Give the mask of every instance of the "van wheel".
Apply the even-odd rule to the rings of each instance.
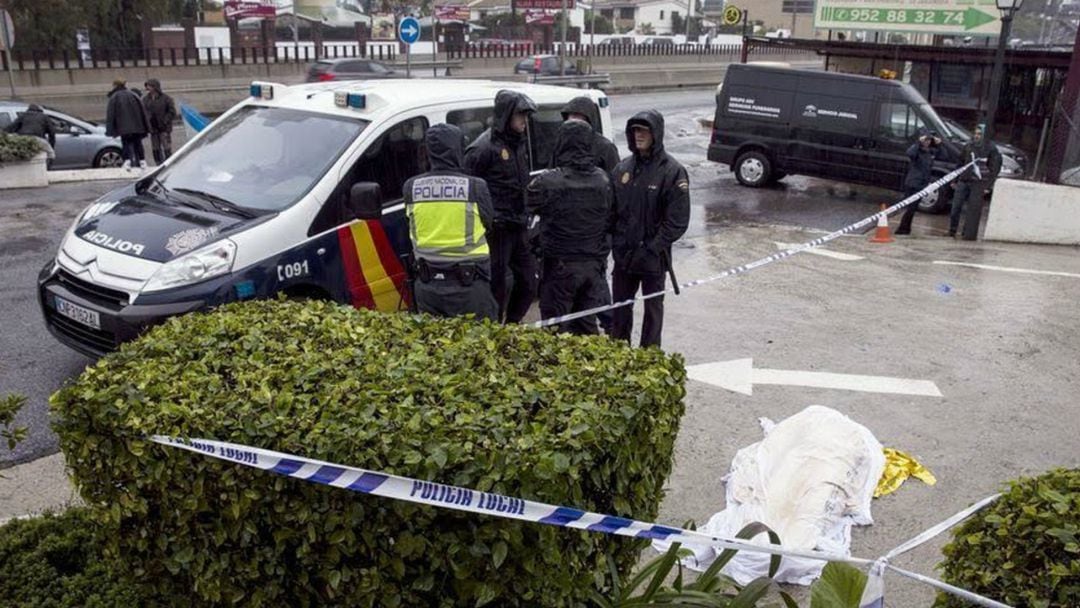
[[[939,214],[943,213],[949,208],[953,193],[953,189],[951,185],[947,185],[933,193],[926,195],[917,203],[919,211],[931,214]]]
[[[735,164],[735,174],[737,179],[742,185],[750,187],[761,187],[769,183],[772,176],[771,162],[762,152],[750,151],[739,156]]]

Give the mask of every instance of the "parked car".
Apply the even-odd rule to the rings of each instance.
[[[997,143],[997,147],[1002,156],[1003,161],[1000,176],[1012,179],[1023,179],[1027,174],[1027,157],[1023,151],[1009,144]],[[973,136],[971,132],[954,120],[947,118],[942,118],[949,130],[951,139],[962,146],[971,140]]]
[[[559,62],[559,57],[556,55],[537,55],[520,60],[515,66],[514,71],[515,74],[525,74],[549,76],[555,76],[560,75]],[[580,74],[575,63],[565,59],[565,75],[576,75]]]
[[[92,122],[63,113],[51,108],[44,108],[56,133],[55,158],[50,169],[69,169],[119,167],[123,162],[121,153],[122,147],[120,139],[105,136],[105,127]],[[17,116],[28,108],[28,104],[22,102],[0,101],[0,130],[4,130],[9,125],[16,120]]]
[[[603,40],[595,45],[598,47],[620,47],[624,48],[628,47],[632,47],[636,44],[634,36],[612,36]]]
[[[951,131],[916,89],[900,81],[828,72],[739,64],[730,65],[719,93],[708,160],[728,164],[742,185],[761,188],[791,173],[900,190],[909,162],[906,151],[924,129],[947,135]],[[945,157],[934,165],[935,177],[951,171],[959,160],[960,144],[944,137]],[[949,201],[948,191],[941,191],[920,201],[920,209],[930,212],[943,212]]]
[[[638,46],[647,47],[666,48],[675,46],[675,42],[672,37],[658,36],[649,36],[640,42]]]
[[[306,82],[316,82],[405,78],[406,74],[379,62],[367,59],[343,58],[321,60],[309,66]]]

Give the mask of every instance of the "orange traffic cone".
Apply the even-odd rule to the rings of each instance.
[[[870,240],[871,243],[893,243],[894,241],[889,225],[887,215],[880,215],[874,235]],[[881,211],[886,210],[886,204],[881,204]]]

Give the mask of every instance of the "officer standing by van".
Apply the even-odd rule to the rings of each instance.
[[[933,165],[936,160],[943,158],[942,140],[933,132],[923,132],[919,138],[907,151],[909,165],[903,185],[905,198],[919,192],[931,183]],[[910,235],[912,222],[919,205],[916,201],[907,207],[895,235]]]
[[[963,240],[976,240],[981,219],[984,192],[991,188],[1002,167],[1002,157],[995,144],[984,137],[984,125],[980,124],[974,128],[972,139],[963,147],[960,157],[960,166],[975,160],[976,166],[967,169],[957,180],[951,206],[948,237],[956,236],[962,213],[964,218]]]
[[[582,122],[591,127],[591,139],[590,148],[596,166],[609,173],[614,170],[620,159],[617,147],[597,130],[600,120],[599,111],[594,101],[586,96],[580,96],[571,100],[562,108],[561,113],[564,121],[577,121]],[[553,156],[551,164],[552,168],[556,167],[557,151]]]
[[[491,230],[488,234],[491,252],[491,288],[498,305],[498,317],[501,322],[516,323],[522,320],[530,307],[536,292],[536,263],[528,244],[527,233],[528,218],[525,208],[525,190],[529,182],[531,165],[527,133],[529,116],[537,110],[535,103],[528,97],[516,91],[500,90],[495,99],[492,126],[478,137],[466,151],[464,165],[467,173],[485,180],[490,190],[495,213]],[[512,274],[513,284],[509,289],[505,280],[508,272]]]
[[[662,115],[653,109],[636,114],[627,122],[626,135],[632,155],[619,163],[612,175],[616,198],[616,217],[613,238],[613,300],[619,302],[631,299],[641,290],[644,295],[665,290],[666,273],[674,276],[671,264],[671,247],[688,229],[690,210],[689,182],[686,170],[678,161],[666,153],[663,146],[664,122]],[[645,300],[645,309],[640,346],[660,346],[663,321],[663,295]],[[634,308],[625,306],[614,310],[613,337],[630,342]]]
[[[542,318],[548,319],[609,304],[610,298],[606,274],[606,263],[610,248],[610,235],[613,217],[614,193],[608,174],[596,165],[593,155],[594,141],[592,127],[585,121],[569,120],[560,126],[554,155],[555,169],[544,173],[532,180],[527,189],[529,212],[540,217],[540,241],[544,253],[542,279],[540,287],[540,307]],[[595,315],[564,323],[560,329],[579,335],[595,335],[599,333]]]
[[[425,138],[430,170],[407,180],[403,188],[406,209],[415,260],[413,293],[418,311],[439,316],[455,316],[472,314],[479,318],[496,319],[498,310],[490,286],[491,272],[487,231],[491,225],[494,212],[486,183],[481,179],[469,176],[463,170],[464,135],[453,125],[437,124],[428,129]]]

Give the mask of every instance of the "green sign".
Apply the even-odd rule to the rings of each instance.
[[[939,34],[994,35],[1000,32],[999,14],[992,2],[988,5],[978,0],[938,0],[934,2],[920,2],[916,8],[910,3],[891,1],[875,3],[846,0],[819,0],[815,13],[815,27],[821,29],[899,31],[920,32]],[[971,6],[977,3],[981,6]]]

